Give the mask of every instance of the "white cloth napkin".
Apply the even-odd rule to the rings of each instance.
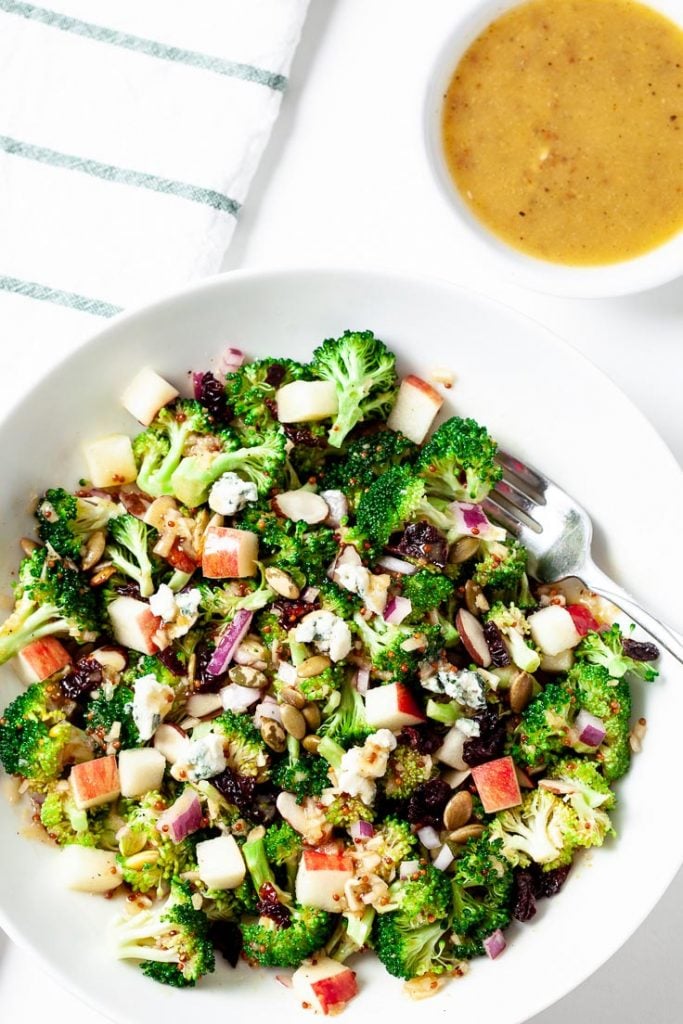
[[[60,0],[48,8],[13,0],[0,1],[0,347],[43,346],[62,339],[72,342],[96,330],[105,317],[218,269],[277,113],[309,0]]]

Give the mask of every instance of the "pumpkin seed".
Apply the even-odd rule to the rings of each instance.
[[[309,733],[303,740],[302,743],[303,748],[309,753],[313,754],[317,754],[321,741],[321,737]]]
[[[280,694],[281,699],[283,703],[290,705],[300,711],[305,707],[306,701],[303,695],[294,687],[289,686],[283,688]]]
[[[317,730],[321,723],[321,713],[319,707],[314,703],[308,703],[302,710],[302,714],[310,730],[313,731]]]
[[[262,722],[260,728],[261,735],[266,745],[273,750],[280,753],[286,749],[286,734],[284,728],[277,722],[273,719],[265,718]]]
[[[298,599],[300,595],[300,590],[290,575],[276,567],[268,567],[265,571],[265,577],[270,587],[278,594],[288,599]]]
[[[302,713],[294,707],[288,704],[281,705],[281,717],[284,728],[291,736],[298,740],[302,740],[306,734],[307,730],[306,722]]]
[[[448,836],[448,841],[461,845],[466,843],[469,839],[478,838],[484,834],[485,829],[483,825],[479,824],[469,824],[457,829]]]
[[[473,806],[472,798],[469,792],[462,790],[454,795],[449,801],[445,808],[443,818],[444,826],[449,832],[453,832],[465,826],[472,816]]]
[[[319,675],[332,665],[331,659],[324,655],[315,655],[301,662],[297,669],[297,676],[302,679],[312,678]]]
[[[228,675],[232,682],[247,688],[262,689],[268,685],[267,677],[260,670],[248,665],[234,665],[229,671]]]
[[[531,700],[533,692],[533,678],[527,673],[520,670],[514,678],[511,684],[509,694],[509,702],[511,710],[516,714],[522,713]]]

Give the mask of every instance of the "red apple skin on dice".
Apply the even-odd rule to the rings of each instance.
[[[519,783],[513,760],[509,755],[472,768],[472,776],[486,813],[492,813],[518,806],[522,801]]]
[[[256,574],[258,553],[258,536],[252,532],[224,527],[213,526],[208,528],[205,535],[202,556],[202,572],[205,578],[215,579],[252,577]]]
[[[293,988],[303,1005],[325,1015],[339,1013],[344,1007],[357,993],[358,989],[355,972],[341,963],[326,957],[304,961],[292,977]]]
[[[120,795],[120,785],[117,761],[115,755],[111,755],[74,765],[71,770],[69,780],[76,805],[81,810],[99,806],[112,801]]]
[[[353,865],[349,857],[335,850],[317,849],[304,849],[299,866],[296,882],[296,893],[298,902],[333,913],[338,912],[346,882],[353,877]]]
[[[366,716],[369,724],[374,728],[386,728],[396,732],[405,726],[421,724],[426,719],[408,687],[401,683],[392,683],[370,689],[366,695]]]
[[[72,659],[58,639],[49,636],[34,641],[26,646],[17,657],[17,670],[20,677],[25,683],[30,684],[43,681],[72,663]]]

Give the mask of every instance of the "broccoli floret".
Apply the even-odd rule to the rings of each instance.
[[[130,687],[121,682],[114,689],[100,688],[93,692],[86,706],[84,718],[86,731],[103,748],[106,744],[106,739],[116,722],[120,723],[120,730],[117,738],[122,750],[140,746],[139,732],[133,718],[132,709],[134,693]]]
[[[79,558],[84,543],[93,532],[106,529],[110,520],[120,514],[121,509],[113,500],[101,497],[77,497],[61,488],[48,490],[39,502],[35,513],[39,523],[38,530],[40,538],[62,556],[75,560]]]
[[[319,730],[320,734],[329,738],[344,746],[362,743],[373,730],[368,724],[365,713],[365,706],[362,696],[352,684],[347,672],[345,673],[341,685],[339,702],[329,713],[325,713],[323,721]]]
[[[140,657],[126,669],[122,676],[122,682],[132,687],[137,679],[147,675],[152,675],[160,684],[169,686],[174,690],[178,688],[179,679],[156,655],[145,655]]]
[[[148,552],[151,530],[145,523],[130,514],[125,514],[113,520],[110,527],[112,542],[106,547],[106,555],[118,570],[135,581],[138,584],[142,598],[150,597],[156,589],[153,579],[153,566]]]
[[[347,590],[340,587],[330,580],[322,580],[316,584],[319,590],[318,599],[323,609],[329,611],[346,620],[350,620],[362,607],[362,601],[360,597]]]
[[[543,866],[544,870],[550,870],[570,863],[578,842],[578,820],[573,809],[560,798],[547,790],[537,788],[526,796],[521,806],[498,813],[489,827],[490,840],[500,840],[500,853],[514,866],[526,866],[532,862]]]
[[[283,759],[273,767],[272,776],[274,783],[281,789],[293,794],[300,804],[307,796],[319,796],[329,786],[328,769],[328,763],[321,757],[299,752],[299,743],[295,741],[289,744],[290,750],[289,756]]]
[[[434,764],[430,755],[420,753],[417,749],[406,744],[399,744],[391,753],[388,760],[387,769],[383,779],[384,793],[388,798],[404,799],[410,796],[417,786],[431,778],[434,773]]]
[[[497,591],[516,593],[520,586],[523,578],[526,574],[528,555],[526,548],[516,540],[511,540],[504,543],[499,541],[484,542],[480,548],[482,556],[477,562],[472,577],[476,583],[483,587],[489,587]]]
[[[225,756],[228,767],[239,774],[256,778],[257,782],[267,781],[270,761],[265,744],[250,715],[226,711],[212,722],[211,731],[220,735],[223,739]]]
[[[617,799],[595,761],[581,758],[565,760],[553,766],[549,774],[549,780],[559,780],[566,795],[566,799],[575,812],[579,823],[577,834],[578,844],[586,847],[602,845],[606,837],[616,834],[607,811],[613,808]]]
[[[612,782],[626,774],[630,765],[631,754],[629,739],[632,702],[629,685],[626,678],[613,680],[604,666],[584,661],[574,666],[568,675],[568,685],[575,688],[580,706],[603,721],[606,732],[605,738],[595,756],[601,763],[606,778]]]
[[[270,917],[263,915],[256,921],[244,921],[241,926],[245,954],[251,959],[265,966],[298,967],[303,960],[321,948],[329,937],[334,927],[334,918],[327,912],[314,908],[291,903],[291,898],[278,889],[266,852],[264,829],[254,829],[241,849],[255,891],[262,901],[267,896],[271,903],[275,897],[286,910],[277,922]]]
[[[357,531],[378,549],[385,547],[393,533],[402,531],[408,521],[422,518],[448,533],[455,527],[446,507],[447,503],[429,500],[425,495],[425,482],[406,466],[399,466],[390,469],[380,477],[362,494],[357,507]]]
[[[115,835],[121,822],[112,817],[111,810],[109,806],[87,810],[81,810],[76,807],[70,788],[66,782],[59,782],[49,788],[40,807],[40,821],[51,839],[59,845],[80,845],[113,851],[119,849]]]
[[[162,907],[140,911],[132,916],[122,916],[115,921],[112,931],[117,958],[139,960],[142,971],[152,979],[179,987],[193,986],[201,977],[215,970],[215,959],[212,945],[208,937],[209,920],[203,912],[194,908],[190,886],[173,879],[169,897]]]
[[[400,465],[413,459],[419,448],[398,432],[389,430],[382,431],[358,438],[349,444],[343,457],[335,460],[327,460],[323,474],[319,482],[321,489],[337,489],[342,491],[355,507],[363,492],[390,468]]]
[[[358,797],[352,797],[347,794],[339,794],[325,809],[325,816],[328,822],[336,827],[347,828],[360,821],[373,821],[375,814],[373,809],[367,806]]]
[[[448,875],[427,863],[423,863],[408,879],[395,882],[391,888],[392,901],[397,905],[397,912],[418,927],[449,916],[451,908],[451,885]]]
[[[411,576],[407,576],[403,582],[402,595],[411,601],[412,609],[411,616],[423,616],[426,612],[436,609],[451,598],[456,588],[453,580],[439,572],[428,568],[424,568]]]
[[[523,671],[534,673],[540,666],[540,654],[525,640],[531,630],[523,612],[513,604],[506,605],[501,602],[495,602],[486,616],[487,621],[493,621],[506,640],[510,656],[514,664]]]
[[[302,849],[302,837],[285,820],[279,823],[270,825],[266,830],[264,838],[264,848],[267,859],[276,869],[280,868],[285,870],[287,888],[290,892],[294,890],[297,868]]]
[[[343,915],[325,948],[326,955],[342,964],[351,956],[363,950],[369,943],[376,912],[370,905],[361,916],[348,912]]]
[[[397,625],[388,624],[377,616],[369,623],[358,613],[354,618],[356,631],[368,651],[375,671],[382,674],[386,673],[394,679],[403,679],[411,675],[415,669],[418,661],[430,645],[432,635],[437,627],[422,626],[418,627],[405,624]]]
[[[329,436],[330,446],[340,448],[349,432],[361,421],[386,417],[396,396],[397,380],[394,355],[371,331],[357,332],[346,331],[339,339],[328,339],[313,352],[312,368],[316,376],[333,382],[337,391],[338,411],[333,421]]]
[[[244,364],[237,370],[226,375],[225,385],[226,399],[235,416],[248,426],[264,428],[273,423],[272,403],[275,399],[276,391],[287,384],[299,379],[310,379],[311,373],[307,367],[287,358],[267,358]]]
[[[284,429],[292,445],[287,457],[288,471],[288,487],[296,490],[302,483],[316,482],[324,470],[330,454],[334,450],[329,447],[327,437],[328,431],[324,423],[309,423],[299,426],[285,425]]]
[[[212,485],[225,473],[234,472],[255,484],[260,496],[266,496],[280,476],[284,466],[286,438],[280,428],[271,428],[254,445],[218,452],[207,452],[183,458],[171,478],[172,491],[179,501],[192,510],[207,500]]]
[[[18,581],[15,590],[15,605],[13,611],[0,627],[0,664],[4,664],[34,640],[51,635],[67,635],[82,643],[93,642],[97,637],[101,627],[101,607],[96,588],[90,587],[86,576],[51,554],[44,548],[39,548],[21,562]]]
[[[391,894],[398,906],[397,910],[377,915],[373,928],[373,945],[378,957],[391,975],[407,979],[430,973],[439,974],[451,968],[454,964],[448,938],[449,917],[451,912],[451,885],[448,876],[429,865],[423,865],[411,878],[391,886]]]
[[[117,858],[124,880],[134,891],[144,893],[153,892],[160,893],[166,890],[174,878],[186,872],[197,870],[194,842],[187,840],[176,844],[163,832],[157,828],[160,815],[168,808],[168,800],[157,791],[150,791],[137,801],[125,801],[122,810],[125,826],[119,833],[119,854]]]
[[[229,582],[221,586],[212,586],[206,582],[199,583],[198,587],[201,597],[201,610],[203,618],[206,622],[222,622],[233,617],[236,611],[242,609],[250,611],[256,611],[264,607],[276,598],[276,594],[269,586],[262,572],[260,582],[250,581],[241,581],[239,588]]]
[[[172,476],[179,465],[193,434],[208,434],[211,430],[211,421],[206,408],[196,400],[179,400],[161,409],[150,426],[133,440],[133,449],[138,465],[137,485],[144,492],[154,497],[173,494]]]
[[[347,674],[345,667],[340,664],[334,664],[324,669],[319,675],[297,680],[296,688],[308,702],[327,700],[341,689]]]
[[[237,923],[245,913],[253,914],[255,910],[256,902],[251,884],[246,881],[233,890],[218,890],[204,887],[201,882],[195,881],[193,884],[202,897],[202,910],[210,921],[227,921]]]
[[[328,567],[338,553],[338,544],[334,531],[326,526],[312,527],[302,521],[296,523],[278,516],[274,512],[252,509],[243,511],[238,527],[257,533],[259,537],[259,553],[264,564],[277,566],[291,574],[296,571],[302,573],[309,584],[318,586],[325,580]]]
[[[629,673],[635,674],[646,681],[654,681],[659,675],[658,670],[649,662],[636,660],[629,656],[624,647],[624,637],[618,624],[614,624],[609,629],[599,633],[592,631],[587,634],[575,650],[575,655],[578,660],[584,660],[592,664],[603,666],[613,679],[621,679]]]
[[[512,752],[514,759],[533,769],[555,759],[573,745],[574,737],[572,726],[578,707],[576,694],[564,684],[551,683],[529,704],[516,731]]]
[[[93,750],[86,734],[68,722],[60,701],[58,688],[48,683],[35,683],[13,700],[0,717],[0,760],[7,773],[22,776],[28,780],[32,791],[46,790],[52,782],[58,779],[68,764],[93,759]]]
[[[426,482],[427,493],[452,500],[480,502],[484,499],[492,487],[502,477],[502,470],[495,462],[497,447],[485,428],[469,418],[453,417],[440,425],[421,451],[416,462],[416,468]]]
[[[486,835],[468,842],[455,862],[452,878],[452,894],[453,908],[451,922],[455,954],[458,958],[467,959],[484,953],[483,940],[496,930],[505,928],[510,923],[513,876],[512,869],[501,854],[499,841],[490,842]]]

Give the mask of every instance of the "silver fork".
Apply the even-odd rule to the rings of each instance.
[[[591,557],[592,522],[584,508],[557,485],[537,470],[508,453],[498,450],[498,460],[503,470],[503,477],[484,502],[484,508],[488,515],[524,544],[530,554],[529,573],[540,581],[548,584],[575,577],[588,588],[615,604],[655,639],[683,665],[683,637],[647,611],[628,593],[620,587],[597,566]]]

